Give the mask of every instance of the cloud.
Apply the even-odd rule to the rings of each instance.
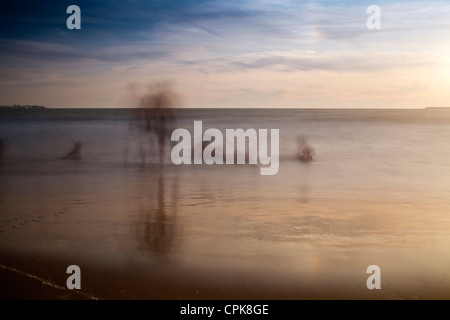
[[[383,72],[389,70],[431,68],[438,67],[437,62],[422,54],[381,53],[377,52],[372,53],[353,51],[325,52],[319,52],[312,50],[299,51],[295,50],[282,51],[261,52],[217,59],[212,59],[200,61],[189,61],[185,64],[196,66],[198,70],[206,74],[223,73],[241,73],[254,70],[264,70],[283,73],[290,72],[308,72],[323,71],[339,73],[369,73]]]
[[[33,93],[54,96],[56,90],[78,87],[77,95],[87,99],[81,88],[94,95],[102,88],[105,102],[120,86],[120,81],[139,80],[167,75],[173,78],[179,78],[192,94],[192,100],[205,98],[204,105],[213,105],[208,99],[213,96],[215,102],[226,101],[230,95],[251,100],[273,98],[272,103],[287,96],[293,100],[302,98],[340,97],[343,91],[352,99],[374,98],[372,93],[380,92],[397,98],[409,87],[411,91],[433,87],[430,80],[423,79],[420,87],[411,86],[410,78],[421,78],[425,69],[428,79],[432,79],[450,54],[450,47],[447,40],[450,33],[450,5],[444,1],[376,1],[382,9],[382,29],[374,31],[366,29],[367,7],[373,1],[306,1],[272,0],[169,1],[157,0],[148,1],[130,0],[115,2],[77,0],[82,12],[82,30],[69,32],[65,26],[67,1],[59,1],[55,4],[36,0],[22,0],[0,4],[2,35],[0,41],[0,82],[4,88],[2,95],[12,95],[12,86],[35,87]],[[378,76],[376,87],[366,90],[363,82]],[[305,83],[300,98],[295,83]],[[391,77],[389,88],[383,87],[383,77]],[[353,94],[358,86],[358,94]],[[48,87],[47,91],[38,89]]]
[[[66,13],[56,16],[55,8],[38,1],[24,1],[24,13],[20,13],[20,6],[9,4],[7,8],[18,15],[17,19],[30,27],[30,37],[21,34],[9,39],[8,34],[15,35],[14,31],[8,31],[0,42],[0,57],[37,63],[50,62],[80,63],[101,62],[120,63],[133,61],[140,63],[155,59],[187,62],[204,59],[225,58],[249,53],[266,52],[275,48],[280,51],[301,50],[311,49],[320,51],[372,49],[376,46],[401,42],[409,47],[419,44],[417,34],[423,39],[426,28],[433,28],[435,34],[440,30],[448,30],[450,26],[448,20],[450,6],[444,2],[432,1],[398,2],[394,3],[381,1],[383,30],[370,33],[366,27],[366,5],[360,2],[352,2],[348,5],[334,1],[260,1],[253,0],[231,1],[158,1],[127,1],[119,3],[107,3],[103,1],[79,2],[82,12],[82,30],[74,32],[64,29]],[[235,66],[253,68],[259,66],[263,67],[279,64],[306,70],[321,69],[327,67],[327,62],[299,59],[271,57],[254,62],[236,61]],[[41,3],[42,9],[34,20],[27,7],[27,3],[33,8],[40,7],[35,3]],[[41,15],[42,22],[46,27],[39,30],[35,22]],[[201,52],[201,56],[186,58],[186,52]],[[48,26],[44,20],[52,21]],[[53,25],[50,33],[47,27]],[[350,62],[342,61],[346,66]]]
[[[11,65],[35,67],[50,66],[48,65],[69,67],[76,65],[80,66],[84,65],[104,63],[118,63],[126,61],[137,61],[157,59],[163,57],[167,59],[171,57],[174,52],[158,48],[153,48],[150,44],[138,43],[131,46],[118,44],[110,46],[89,48],[72,46],[73,44],[32,41],[16,40],[4,40],[0,42],[0,48],[2,59],[1,65]]]

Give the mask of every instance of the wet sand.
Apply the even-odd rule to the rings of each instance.
[[[0,300],[88,300],[89,298],[75,291],[69,291],[66,289],[49,286],[46,281],[41,279],[20,273],[16,270],[0,269],[0,280],[2,284],[2,289],[0,292]]]
[[[387,281],[383,281],[383,289],[370,291],[359,285],[324,275],[321,282],[304,279],[303,283],[283,281],[274,281],[249,274],[236,272],[232,274],[185,268],[164,268],[148,270],[137,268],[94,265],[88,261],[82,263],[81,290],[71,290],[64,288],[66,279],[65,269],[71,262],[63,258],[47,258],[41,254],[36,256],[30,255],[23,256],[1,253],[0,258],[2,266],[9,265],[6,269],[0,266],[0,280],[2,284],[0,299],[5,300],[148,300],[348,300],[403,300],[450,299],[450,293],[446,291],[432,290],[414,291],[406,285],[402,288],[395,284],[394,288]],[[413,279],[418,282],[427,281],[426,279]]]
[[[36,256],[22,256],[1,253],[0,257],[2,266],[6,263],[17,267],[0,268],[0,278],[2,282],[1,299],[6,300],[85,300],[95,300],[114,299],[127,300],[131,299],[160,300],[291,300],[318,299],[386,299],[385,294],[378,292],[364,293],[364,290],[353,290],[343,288],[339,290],[326,290],[325,284],[321,287],[316,284],[306,282],[303,286],[290,285],[286,282],[280,282],[263,279],[247,274],[236,272],[232,274],[185,268],[167,268],[153,269],[149,272],[140,268],[120,268],[109,266],[93,265],[87,261],[79,265],[82,269],[81,290],[71,290],[64,288],[66,279],[65,269],[70,262],[62,257],[57,260],[40,255]]]
[[[4,213],[1,231],[0,260],[1,299],[148,299],[152,300],[239,299],[273,300],[336,299],[450,299],[450,276],[446,268],[449,263],[447,231],[450,223],[445,210],[434,203],[416,201],[414,206],[398,199],[358,199],[342,198],[338,201],[315,202],[289,201],[281,202],[275,198],[267,197],[260,203],[243,199],[233,206],[227,198],[216,198],[213,206],[204,193],[201,199],[179,197],[176,211],[168,192],[176,182],[167,182],[163,186],[154,178],[143,194],[164,195],[140,197],[137,189],[125,194],[122,190],[106,192],[99,198],[99,194],[78,194],[74,197],[62,196],[42,202],[35,198],[2,198]],[[65,289],[67,265],[80,265],[82,286],[80,292]],[[366,268],[374,263],[382,268],[382,290],[368,290]],[[421,219],[424,213],[428,213],[427,220]]]

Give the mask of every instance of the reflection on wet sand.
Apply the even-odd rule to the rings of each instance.
[[[178,186],[178,178],[176,177],[171,181],[166,182],[167,177],[164,174],[163,170],[158,170],[157,175],[157,181],[156,185],[150,186],[147,191],[139,210],[139,218],[136,232],[140,249],[157,256],[167,258],[176,244],[177,228],[177,208]],[[172,194],[167,196],[165,188],[168,186],[172,189]],[[170,203],[167,203],[168,199]]]

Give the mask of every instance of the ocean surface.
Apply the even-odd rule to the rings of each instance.
[[[146,131],[143,119],[136,116],[136,109],[0,110],[0,136],[6,149],[0,164],[0,249],[8,251],[74,255],[74,259],[86,259],[102,265],[176,266],[204,271],[212,276],[219,274],[248,275],[272,288],[290,287],[294,293],[307,285],[319,297],[342,298],[349,292],[359,292],[379,298],[450,298],[450,109],[431,109],[294,109],[177,109],[167,123],[168,134],[178,127],[193,130],[194,121],[203,121],[203,129],[216,128],[225,133],[225,129],[279,129],[279,172],[271,176],[260,175],[260,165],[174,165],[170,158],[171,145],[167,139],[162,166],[156,136]],[[366,289],[366,267],[377,264],[382,270],[382,290],[376,293]],[[300,137],[319,153],[314,161],[304,162],[298,160]],[[76,142],[82,142],[82,160],[62,160]]]

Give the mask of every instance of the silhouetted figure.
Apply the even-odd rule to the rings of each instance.
[[[299,152],[297,156],[300,161],[308,162],[313,161],[317,157],[317,153],[315,149],[307,143],[305,139],[303,137],[299,139]]]
[[[0,137],[0,159],[3,159],[4,157],[5,152],[5,148],[3,140]]]
[[[163,163],[165,155],[166,139],[170,140],[168,126],[168,120],[174,117],[172,108],[176,99],[175,94],[171,89],[169,83],[157,83],[154,89],[151,90],[140,98],[139,107],[139,115],[144,118],[146,131],[152,133],[156,136],[158,147],[159,161],[161,165]]]
[[[82,145],[80,142],[76,142],[74,145],[74,146],[73,150],[66,155],[61,158],[63,159],[76,160],[81,159],[81,149]]]

